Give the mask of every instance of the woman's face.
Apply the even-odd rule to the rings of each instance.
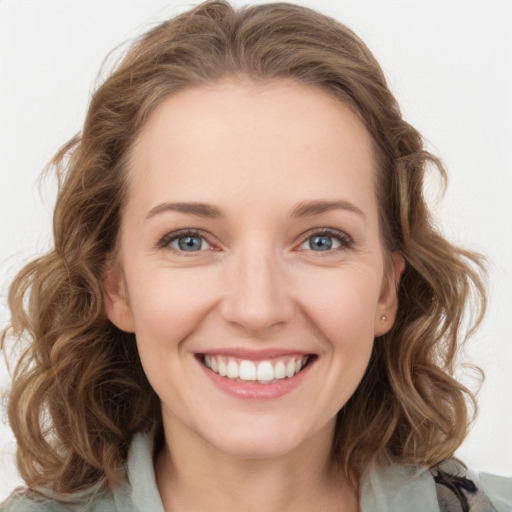
[[[122,220],[118,263],[105,280],[109,317],[120,329],[135,332],[141,360],[150,383],[161,400],[165,429],[184,442],[195,442],[234,456],[271,457],[288,453],[318,437],[331,440],[336,415],[356,389],[367,367],[375,338],[391,328],[396,307],[395,278],[404,263],[397,255],[386,268],[379,234],[378,209],[374,187],[375,165],[370,136],[358,119],[347,107],[320,90],[286,82],[263,84],[226,81],[215,85],[182,91],[164,101],[149,118],[134,147],[128,172],[129,192]]]

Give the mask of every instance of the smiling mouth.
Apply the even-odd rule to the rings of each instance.
[[[316,359],[316,355],[300,355],[274,359],[270,360],[255,361],[242,359],[238,359],[217,355],[201,354],[199,357],[200,362],[207,368],[221,377],[238,382],[246,382],[264,384],[270,384],[281,381],[285,379],[290,379],[302,371]]]

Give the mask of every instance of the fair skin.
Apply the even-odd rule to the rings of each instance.
[[[128,200],[122,218],[119,254],[105,281],[108,315],[115,325],[136,335],[141,361],[152,387],[161,399],[166,445],[155,461],[157,483],[166,511],[277,511],[358,510],[357,496],[328,463],[336,415],[357,388],[367,366],[375,338],[391,329],[397,305],[395,288],[404,263],[400,255],[386,255],[381,245],[375,189],[375,166],[371,138],[359,119],[344,105],[320,90],[286,82],[261,84],[226,80],[211,86],[188,89],[166,99],[148,119],[131,153]]]

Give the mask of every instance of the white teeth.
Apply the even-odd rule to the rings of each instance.
[[[259,363],[257,369],[257,381],[270,381],[274,380],[274,369],[272,365],[269,361],[264,361]]]
[[[239,376],[239,368],[238,364],[234,361],[230,360],[227,366],[227,377],[231,379],[237,379]]]
[[[286,368],[283,362],[279,361],[274,368],[274,372],[276,380],[277,379],[282,379],[286,377]]]
[[[227,367],[225,363],[222,359],[219,359],[218,364],[218,371],[219,375],[224,377],[227,376]]]
[[[240,363],[239,370],[239,379],[247,381],[253,381],[257,380],[257,372],[255,364],[250,361],[244,360]]]
[[[293,377],[293,376],[295,373],[295,362],[293,359],[289,361],[286,367],[286,376],[289,378]]]
[[[258,363],[248,360],[242,360],[238,362],[232,359],[228,359],[221,356],[204,355],[204,365],[222,377],[226,377],[233,380],[246,381],[257,381],[261,383],[268,383],[286,378],[291,378],[300,371],[304,367],[308,360],[308,356],[301,358],[292,358],[286,362],[283,359],[273,363],[267,360]]]

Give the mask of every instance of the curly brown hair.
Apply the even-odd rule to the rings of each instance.
[[[115,250],[126,189],[126,167],[129,151],[149,115],[165,98],[184,88],[211,83],[233,75],[259,81],[286,79],[321,89],[348,105],[360,118],[372,136],[378,161],[377,184],[382,239],[387,251],[399,251],[407,262],[399,287],[399,308],[393,329],[376,341],[368,369],[358,389],[339,413],[332,455],[349,476],[358,473],[369,461],[377,457],[390,462],[409,462],[431,466],[452,455],[465,437],[476,405],[473,394],[454,378],[454,368],[461,345],[481,319],[485,306],[481,256],[451,245],[434,227],[423,194],[423,181],[428,170],[437,170],[445,180],[445,172],[439,160],[424,149],[421,135],[403,119],[379,65],[364,43],[346,26],[313,10],[285,3],[254,6],[235,10],[226,1],[209,1],[154,28],[134,42],[121,62],[92,96],[82,133],[68,142],[52,159],[60,184],[54,215],[54,250],[25,266],[13,281],[9,295],[12,322],[2,333],[1,346],[12,338],[24,351],[14,371],[8,411],[10,423],[18,441],[17,461],[20,473],[30,488],[51,488],[58,496],[95,486],[119,484],[124,479],[123,467],[133,433],[161,429],[160,405],[141,368],[134,335],[120,331],[106,318],[102,281],[107,263]],[[470,304],[475,314],[465,321]]]

